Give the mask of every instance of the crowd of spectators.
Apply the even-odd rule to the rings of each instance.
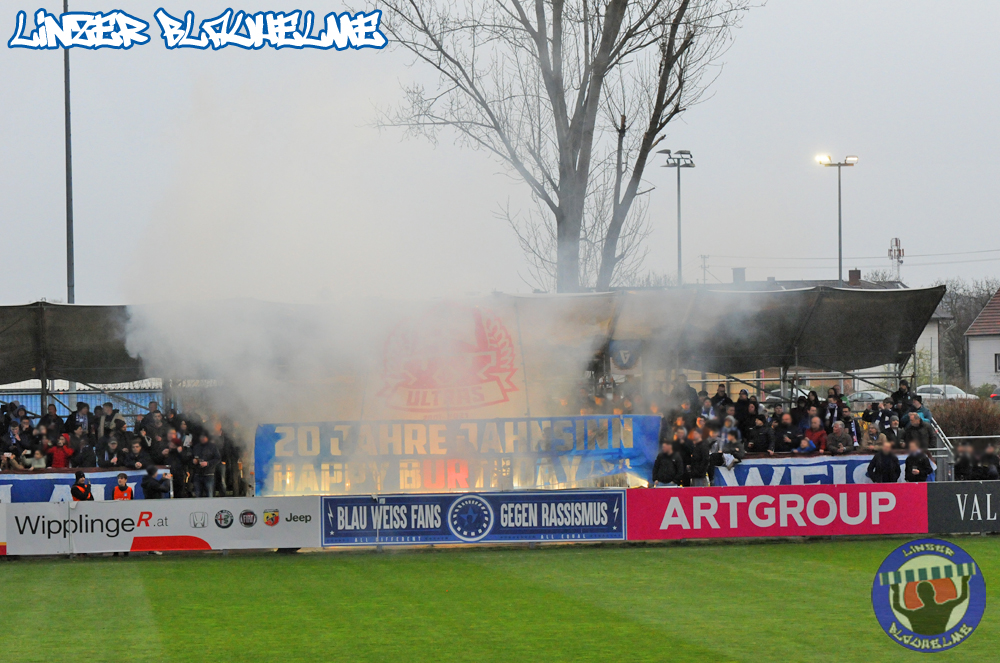
[[[147,497],[169,496],[172,487],[173,497],[213,497],[218,493],[241,494],[239,470],[240,450],[219,419],[209,419],[197,414],[188,416],[171,409],[164,415],[157,402],[150,402],[146,413],[136,417],[133,426],[129,428],[125,416],[109,402],[92,414],[87,403],[79,403],[76,410],[64,419],[58,415],[56,405],[49,405],[46,414],[34,421],[23,406],[13,401],[4,408],[0,438],[0,471],[32,471],[44,469],[131,470],[147,471],[142,484]],[[158,479],[159,467],[167,470],[163,475],[170,483]]]
[[[836,387],[831,387],[823,401],[815,390],[799,398],[787,411],[782,404],[775,404],[770,411],[744,388],[733,401],[725,384],[719,384],[716,393],[697,392],[682,373],[676,380],[662,408],[649,405],[649,413],[664,412],[664,423],[661,429],[660,452],[655,462],[650,484],[658,486],[709,485],[716,467],[731,467],[744,459],[747,454],[773,455],[841,455],[857,453],[874,454],[867,474],[875,482],[897,481],[902,471],[906,481],[925,481],[935,468],[927,453],[935,437],[931,414],[919,395],[910,392],[907,381],[901,381],[897,391],[880,403],[873,403],[857,415]],[[623,413],[635,407],[637,400],[621,397],[620,402]],[[904,468],[900,468],[899,453],[907,453]]]

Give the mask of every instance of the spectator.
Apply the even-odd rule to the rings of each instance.
[[[932,415],[929,409],[923,405],[922,398],[919,394],[914,394],[911,399],[910,412],[916,412],[921,419],[928,424],[932,419]]]
[[[106,468],[125,467],[125,453],[119,450],[119,442],[117,437],[111,437],[107,442],[106,448],[98,453],[98,468]]]
[[[862,437],[862,441],[859,446],[859,450],[865,453],[876,453],[882,448],[882,443],[888,441],[886,435],[880,432],[877,422],[872,421],[865,430]]]
[[[996,480],[1000,479],[1000,457],[997,455],[995,447],[992,443],[988,443],[978,463],[983,480]]]
[[[827,451],[829,447],[829,439],[826,432],[823,427],[819,416],[813,416],[810,427],[804,432],[804,437],[808,439],[813,445],[814,449],[823,452]]]
[[[854,440],[846,431],[845,426],[843,421],[838,420],[833,423],[833,431],[827,438],[827,444],[826,451],[832,455],[843,455],[853,452],[854,448]]]
[[[148,452],[144,448],[138,439],[132,441],[131,450],[124,455],[124,466],[129,469],[146,469],[154,464]]]
[[[702,440],[700,433],[692,430],[691,437],[693,448],[690,464],[690,482],[692,487],[706,487],[710,485],[708,475],[711,467],[710,460],[710,451],[711,443],[707,440]]]
[[[899,412],[909,411],[911,394],[910,394],[907,380],[901,380],[899,384],[899,389],[891,394],[890,398],[891,398],[894,408]]]
[[[785,453],[793,451],[799,447],[800,440],[797,426],[793,425],[792,418],[789,413],[783,413],[781,423],[775,428],[775,451]]]
[[[810,390],[806,398],[806,405],[807,409],[812,407],[816,407],[817,414],[823,405],[818,396],[817,392],[813,390]]]
[[[49,431],[56,432],[62,431],[64,426],[64,421],[57,413],[57,407],[54,403],[47,406],[47,413],[40,418],[39,423],[40,425],[44,425]]]
[[[90,483],[86,478],[84,471],[77,471],[75,475],[76,480],[71,489],[71,494],[73,501],[94,501]]]
[[[91,418],[89,412],[89,405],[86,403],[78,402],[76,412],[67,418],[65,425],[64,432],[72,434],[78,426],[82,428],[85,435],[90,433],[91,427]]]
[[[833,422],[841,419],[841,406],[835,395],[829,395],[827,401],[827,403],[822,413],[824,427],[827,433],[831,433],[833,429]]]
[[[884,432],[889,428],[891,419],[894,415],[892,407],[893,403],[891,398],[885,398],[879,405],[879,409],[876,415],[876,422],[880,432]]]
[[[751,400],[748,404],[748,410],[742,422],[738,422],[738,427],[741,434],[741,440],[746,439],[748,431],[755,426],[757,417],[759,411],[757,403]]]
[[[868,406],[863,409],[861,416],[861,421],[866,424],[870,424],[876,421],[878,413],[878,406],[875,402],[871,402]]]
[[[141,420],[137,419],[136,426],[137,432],[139,428],[150,428],[154,422],[154,415],[160,412],[157,401],[150,401],[148,405],[147,412],[142,418]]]
[[[715,419],[716,417],[715,411],[712,402],[711,398],[705,398],[702,403],[702,406],[699,415],[703,417],[707,420]]]
[[[220,455],[218,449],[210,440],[209,434],[203,431],[199,436],[198,442],[191,448],[192,464],[192,486],[195,497],[214,497],[215,489],[215,469],[220,461]]]
[[[94,468],[98,467],[96,450],[89,439],[84,441],[81,447],[73,453],[70,462],[72,467]]]
[[[813,418],[819,417],[819,411],[817,408],[810,406],[808,412],[808,416],[801,419],[798,423],[800,435],[804,435],[811,427]]]
[[[162,479],[156,477],[158,470],[156,467],[149,467],[141,482],[145,499],[162,499],[170,497],[170,481],[172,477],[170,473],[165,474]]]
[[[49,458],[49,463],[50,467],[58,469],[68,468],[70,465],[70,459],[74,453],[74,449],[69,444],[70,435],[63,434],[56,440],[56,444],[47,450],[46,454]]]
[[[696,391],[688,382],[687,376],[682,372],[676,376],[671,394],[671,398],[675,405],[679,406],[683,403],[687,403],[689,410],[693,411],[697,409],[701,401]]]
[[[654,462],[651,484],[654,487],[679,487],[681,483],[684,472],[683,462],[680,454],[674,450],[671,440],[665,440],[661,445],[661,450]]]
[[[774,405],[772,412],[772,416],[768,422],[769,424],[776,423],[780,423],[781,420],[784,413],[782,404],[779,403]]]
[[[21,463],[26,470],[35,470],[46,469],[47,466],[46,457],[40,448],[32,449],[26,449],[22,455]]]
[[[955,460],[953,470],[955,481],[968,481],[976,479],[977,462],[971,444],[965,442],[957,446]]]
[[[892,444],[888,440],[884,440],[879,450],[874,456],[870,462],[867,470],[866,475],[873,483],[894,483],[898,481],[901,472],[898,458],[894,452]]]
[[[181,420],[178,430],[178,437],[180,441],[180,445],[183,447],[190,448],[193,444],[193,435],[189,428],[188,422],[185,420]]]
[[[792,422],[803,430],[809,426],[809,407],[807,399],[803,396],[801,396],[797,399],[795,407],[794,407],[789,411],[792,416]]]
[[[114,488],[113,493],[113,500],[120,501],[128,501],[133,500],[133,489],[128,485],[127,481],[128,477],[125,473],[119,473],[117,477],[117,483]]]
[[[903,440],[908,448],[911,442],[915,441],[919,444],[921,449],[929,449],[930,433],[929,426],[923,421],[917,412],[909,412],[909,425],[903,430]]]
[[[125,423],[124,417],[118,410],[114,408],[112,403],[107,402],[103,404],[97,424],[96,433],[98,438],[102,438],[109,437],[116,429],[116,420]]]
[[[845,405],[841,408],[842,414],[842,421],[844,425],[845,432],[852,438],[852,447],[858,445],[860,438],[860,432],[858,428],[857,422],[854,417],[849,406]]]
[[[745,455],[745,451],[744,446],[737,436],[738,430],[729,430],[725,441],[721,449],[721,461],[719,464],[731,470],[734,466],[742,461]]]
[[[793,453],[805,455],[817,452],[817,446],[807,437],[803,437],[799,442],[799,446],[792,449]]]
[[[746,450],[752,453],[764,453],[773,454],[775,445],[774,438],[774,434],[772,428],[767,424],[765,415],[759,414],[755,420],[755,426],[748,431]]]
[[[85,428],[77,421],[71,420],[70,424],[73,428],[70,434],[63,434],[65,437],[69,446],[75,450],[80,448],[89,440],[89,436],[87,436]]]
[[[906,449],[906,444],[903,438],[903,432],[899,427],[899,418],[894,413],[890,419],[890,426],[882,432],[893,445],[894,449]]]
[[[905,464],[905,480],[908,482],[926,482],[929,475],[934,471],[930,461],[924,453],[923,448],[917,439],[912,439],[908,441],[909,454],[906,459]]]
[[[726,407],[733,405],[733,400],[729,397],[727,387],[725,383],[719,383],[716,394],[712,397],[711,402],[713,407],[717,413],[724,412]]]
[[[724,425],[721,430],[720,436],[721,440],[726,440],[730,431],[733,431],[736,435],[737,440],[742,441],[742,436],[738,428],[736,418],[732,416],[727,416],[725,419]]]

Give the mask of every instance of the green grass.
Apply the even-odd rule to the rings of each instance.
[[[266,554],[22,560],[0,564],[0,661],[19,661],[419,661],[856,661],[873,662],[915,660],[921,656],[896,645],[879,629],[870,605],[870,585],[880,561],[903,539],[745,545],[685,545],[634,547],[567,547],[299,554]],[[990,661],[999,646],[1000,537],[954,539],[975,557],[988,581],[987,615],[969,642],[934,657],[937,661]]]

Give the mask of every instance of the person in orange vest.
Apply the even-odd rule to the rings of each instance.
[[[93,501],[94,499],[89,481],[87,480],[83,471],[79,471],[75,473],[76,481],[71,488],[71,495],[74,501]]]
[[[133,500],[133,489],[127,485],[127,475],[124,473],[120,473],[117,478],[118,482],[114,488],[113,495],[113,500]]]

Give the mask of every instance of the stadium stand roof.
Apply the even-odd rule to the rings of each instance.
[[[487,306],[501,298],[513,304],[518,326],[523,332],[522,350],[526,363],[546,364],[551,356],[572,347],[598,352],[611,340],[642,340],[644,356],[654,352],[684,368],[727,374],[784,366],[844,371],[906,361],[945,292],[944,286],[920,289],[854,289],[820,286],[792,290],[748,291],[677,288],[569,295],[492,295],[479,301]],[[149,377],[141,359],[131,355],[125,343],[130,307],[66,305],[38,302],[29,305],[0,307],[0,384],[44,377],[98,384],[129,382]],[[241,310],[248,325],[265,321],[274,329],[272,345],[289,346],[280,328],[298,327],[310,308],[247,300],[227,303]],[[182,369],[177,378],[209,378],[200,371]],[[1000,310],[996,296],[991,304]]]

